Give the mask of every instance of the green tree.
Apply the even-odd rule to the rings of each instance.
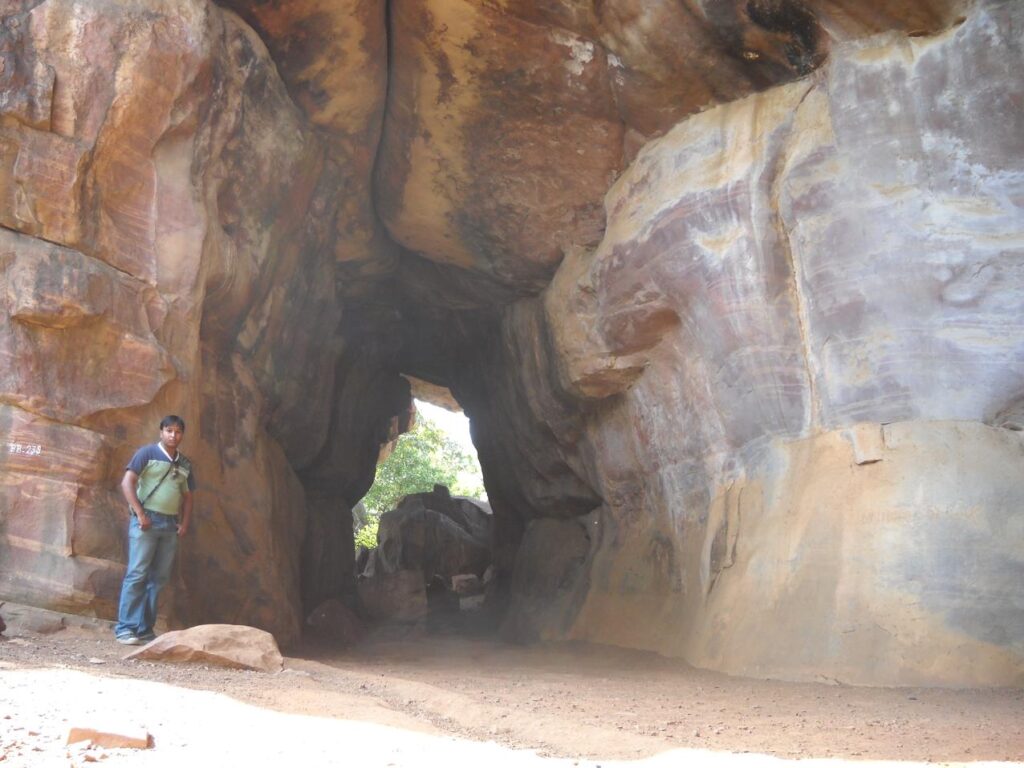
[[[375,546],[377,523],[381,514],[395,508],[400,499],[409,494],[431,491],[436,483],[447,486],[453,494],[480,497],[485,496],[479,466],[475,458],[463,449],[461,445],[450,438],[433,422],[418,414],[415,428],[399,437],[395,449],[387,459],[378,466],[374,483],[362,501],[367,510],[367,522],[356,531],[356,545]]]

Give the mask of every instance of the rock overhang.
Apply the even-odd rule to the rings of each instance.
[[[747,505],[760,482],[800,497],[799,449],[781,446],[865,422],[961,419],[1012,424],[1022,362],[1013,226],[1020,173],[1012,41],[1012,3],[757,2],[498,4],[403,0],[393,3],[225,2],[243,21],[201,2],[151,5],[128,3],[119,9],[51,0],[21,4],[3,24],[12,97],[3,103],[2,210],[11,258],[0,258],[11,300],[6,341],[12,353],[28,348],[63,375],[44,382],[29,364],[10,369],[3,399],[33,453],[8,453],[2,466],[9,501],[42,482],[59,515],[52,527],[29,525],[34,507],[10,501],[3,584],[45,603],[109,612],[117,567],[114,484],[125,453],[164,409],[185,410],[210,494],[208,533],[182,564],[188,580],[216,583],[203,594],[170,602],[177,620],[241,619],[294,637],[302,605],[351,589],[351,541],[344,510],[368,488],[380,447],[408,425],[409,374],[448,388],[473,421],[500,539],[497,563],[529,592],[531,557],[565,550],[541,603],[520,600],[518,631],[654,647],[722,668],[800,676],[786,659],[757,657],[734,635],[721,642],[713,630],[738,606],[719,596],[744,593],[744,572],[764,589],[767,555],[785,545],[762,534],[759,559],[740,533],[781,510]],[[98,373],[54,340],[92,326],[116,329],[136,346],[97,333],[72,347],[123,354],[135,388],[98,378],[102,396],[74,381]],[[101,480],[59,469],[52,479],[33,462],[77,430],[92,434]],[[972,652],[972,679],[1010,674],[1020,649],[1003,643],[999,665],[985,663],[985,644],[1007,633],[992,610]],[[792,663],[819,670],[863,657],[820,655],[839,626],[819,610],[814,648]],[[134,315],[65,278],[110,271],[109,286],[145,308]],[[32,574],[25,547],[42,548],[67,587],[58,598]],[[926,667],[862,673],[865,680],[927,679]],[[968,438],[1007,461],[1013,443],[985,432]],[[716,574],[715,606],[694,603],[703,569]],[[1004,526],[1004,505],[989,498],[984,525]],[[59,257],[37,258],[38,238],[54,240]],[[162,82],[144,106],[132,88]],[[930,508],[961,514],[951,498],[934,498]],[[987,129],[970,116],[981,112],[1002,118]],[[74,68],[81,50],[95,51],[91,67]],[[916,277],[907,293],[900,269],[909,262]],[[82,21],[61,43],[63,18]],[[1004,56],[1000,63],[981,50],[983,38]],[[986,600],[1000,605],[997,586],[986,581]],[[621,634],[622,616],[646,633]],[[952,602],[935,615],[964,615]],[[983,70],[985,87],[962,78]],[[922,517],[893,515],[913,528]]]

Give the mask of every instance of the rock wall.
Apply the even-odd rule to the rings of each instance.
[[[410,424],[409,376],[450,390],[470,417],[495,518],[496,563],[509,606],[503,629],[518,639],[570,637],[651,649],[731,673],[883,684],[1019,684],[1024,676],[1024,619],[1015,590],[1022,573],[1024,318],[1022,6],[1007,0],[689,0],[683,2],[256,0],[20,0],[4,5],[0,50],[0,599],[111,618],[123,570],[125,517],[117,486],[126,461],[168,411],[183,414],[200,484],[195,531],[184,543],[164,612],[169,623],[242,622],[271,630],[285,646],[315,603],[353,593],[350,508],[370,486],[377,457]]]
[[[608,229],[599,248],[567,257],[542,298],[555,351],[547,359],[585,412],[579,444],[563,435],[569,455],[586,457],[584,475],[603,502],[596,515],[583,606],[576,600],[537,633],[651,648],[731,673],[864,683],[1020,684],[1024,677],[1024,616],[1013,588],[1024,568],[1020,511],[1024,449],[1021,433],[987,425],[1021,397],[1024,378],[1024,242],[1021,238],[1024,141],[1019,3],[993,3],[944,35],[924,40],[890,35],[833,47],[829,61],[815,76],[690,118],[645,149],[606,197]],[[532,413],[558,425],[562,412],[535,398]]]
[[[135,446],[156,440],[159,417],[177,411],[188,423],[184,451],[194,460],[200,484],[195,532],[183,544],[167,614],[177,622],[231,621],[265,626],[286,643],[299,633],[300,548],[305,534],[306,500],[297,471],[312,464],[328,441],[340,343],[333,334],[342,312],[336,290],[338,180],[323,141],[290,99],[259,37],[238,18],[204,2],[99,3],[49,0],[4,17],[1,40],[7,63],[0,136],[0,248],[4,311],[0,334],[0,391],[4,444],[0,456],[0,588],[5,599],[111,618],[116,609],[127,516],[115,487]],[[332,502],[340,510],[347,501],[337,491]]]

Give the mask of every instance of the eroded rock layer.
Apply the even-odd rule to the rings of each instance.
[[[332,249],[340,194],[324,142],[292,102],[261,40],[238,18],[205,2],[112,4],[47,0],[3,19],[5,75],[19,98],[6,98],[0,129],[0,215],[5,321],[0,330],[2,400],[5,417],[3,552],[0,580],[6,598],[110,617],[116,603],[126,511],[114,488],[133,447],[155,439],[161,413],[179,412],[188,422],[186,450],[200,470],[200,532],[184,546],[168,613],[190,623],[211,618],[266,627],[287,643],[299,632],[299,550],[305,535],[306,498],[296,472],[311,465],[330,439],[330,414],[337,391],[334,375],[344,343],[335,333],[341,314]]]
[[[591,562],[574,585],[553,595],[566,609],[538,632],[658,649],[733,673],[869,683],[1007,684],[1024,680],[1023,616],[1011,585],[1024,566],[1019,515],[1024,448],[1019,432],[988,426],[1022,396],[1024,353],[1020,192],[1024,187],[1024,113],[1021,109],[1019,6],[997,3],[941,37],[921,40],[892,35],[835,47],[819,75],[691,118],[645,149],[607,196],[608,230],[599,248],[566,259],[543,298],[554,347],[549,359],[566,389],[584,403],[583,437],[562,439],[568,455],[586,455],[586,477],[603,503],[590,528]],[[562,409],[534,398],[529,412],[553,425],[562,422]]]
[[[1020,3],[958,0],[690,0],[686,2],[413,0],[324,2],[23,0],[3,5],[0,55],[0,598],[111,618],[123,569],[126,513],[116,489],[126,460],[169,411],[187,419],[185,450],[198,468],[197,525],[183,545],[163,613],[168,624],[239,623],[268,629],[287,646],[312,607],[355,594],[350,508],[370,487],[376,461],[411,421],[409,377],[450,391],[470,417],[494,516],[497,593],[508,600],[503,630],[514,638],[579,638],[657,650],[730,673],[885,684],[1019,684],[1024,678],[1024,617],[1016,595],[1023,565],[1024,389],[1024,93]]]

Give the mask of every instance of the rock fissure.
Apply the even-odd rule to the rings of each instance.
[[[820,86],[812,83],[794,108],[789,135],[781,141],[783,148],[779,153],[769,174],[771,179],[769,201],[773,211],[772,221],[782,248],[784,260],[788,264],[791,274],[789,290],[797,309],[795,313],[801,345],[801,353],[805,369],[809,404],[805,429],[813,429],[822,427],[821,401],[818,392],[818,377],[812,367],[812,361],[817,358],[813,353],[808,329],[809,319],[807,301],[801,288],[803,277],[798,255],[791,246],[791,228],[787,225],[781,202],[782,194],[781,188],[786,177],[785,171],[789,162],[789,147],[800,137],[795,128],[799,123],[800,112],[811,93]],[[827,343],[827,338],[822,347]]]

